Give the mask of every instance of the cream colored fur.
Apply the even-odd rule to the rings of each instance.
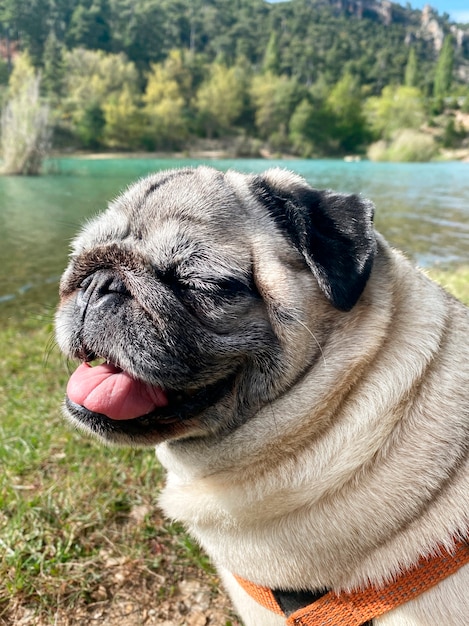
[[[211,447],[210,443],[161,443],[157,454],[168,471],[168,480],[160,501],[166,514],[183,522],[217,563],[236,607],[247,626],[278,625],[283,621],[251,601],[226,572],[231,572],[258,583],[276,588],[297,589],[328,586],[338,590],[384,581],[440,544],[451,547],[454,536],[469,534],[469,469],[467,455],[469,360],[468,348],[469,320],[468,312],[380,240],[379,252],[370,281],[358,305],[349,313],[335,313],[335,333],[321,348],[322,357],[301,381],[280,399],[260,411],[256,417]],[[469,568],[465,568],[436,588],[375,622],[387,626],[466,626],[469,622]],[[311,301],[310,318],[294,339],[299,348],[318,324],[318,310]]]

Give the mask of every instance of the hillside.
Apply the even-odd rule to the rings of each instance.
[[[53,109],[56,146],[78,148],[181,149],[199,139],[238,138],[236,153],[257,153],[263,144],[271,151],[316,155],[361,152],[374,140],[390,141],[398,129],[434,128],[429,135],[445,147],[458,147],[466,141],[469,100],[469,25],[458,25],[427,7],[422,12],[385,0],[293,0],[274,3],[258,0],[38,0],[31,4],[18,0],[4,0],[0,4],[0,101],[18,53],[26,52],[34,71],[42,73],[42,94]],[[397,113],[404,112],[397,125],[383,118],[396,98],[400,102]]]
[[[422,85],[429,81],[428,73],[440,50],[445,35],[452,33],[456,44],[456,76],[466,77],[469,63],[469,27],[452,24],[447,17],[436,14],[428,7],[423,11],[413,10],[387,0],[294,0],[272,4],[259,0],[71,0],[64,2],[49,0],[27,3],[17,0],[6,0],[0,4],[0,21],[3,32],[1,49],[5,58],[7,36],[29,50],[36,65],[43,65],[47,39],[53,36],[68,48],[81,47],[116,53],[122,52],[141,69],[148,68],[149,63],[163,61],[173,48],[182,48],[206,55],[209,62],[222,55],[229,64],[242,55],[255,66],[261,63],[271,33],[276,32],[279,52],[279,70],[310,84],[324,71],[331,80],[338,80],[345,66],[358,73],[362,82],[378,90],[384,85],[401,78],[410,45],[414,45],[421,65]]]

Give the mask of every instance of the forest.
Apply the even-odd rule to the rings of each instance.
[[[306,157],[365,155],[377,160],[429,160],[445,149],[469,148],[469,25],[454,25],[448,17],[427,9],[420,11],[383,0],[293,0],[271,4],[260,0],[13,0],[0,0],[0,103],[2,107],[2,147],[4,164],[18,152],[19,137],[35,146],[26,166],[33,168],[45,149],[65,150],[184,151],[202,142],[227,147],[234,156],[290,154]]]

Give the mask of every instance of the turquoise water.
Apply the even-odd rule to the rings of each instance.
[[[467,264],[469,260],[469,164],[461,163],[400,164],[322,160],[240,160],[110,159],[63,158],[52,161],[49,165],[53,173],[39,177],[0,177],[0,320],[16,315],[24,306],[28,311],[55,306],[58,279],[66,263],[70,240],[86,219],[103,209],[109,201],[135,179],[158,170],[203,163],[222,169],[236,169],[246,172],[260,172],[270,167],[277,166],[294,170],[303,176],[315,187],[360,193],[376,203],[376,227],[396,246],[402,249],[420,265],[447,264]]]

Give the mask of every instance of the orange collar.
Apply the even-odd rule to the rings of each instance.
[[[457,541],[451,551],[440,548],[437,554],[423,558],[412,568],[402,573],[395,579],[379,588],[369,586],[362,590],[341,593],[327,592],[312,603],[287,615],[278,602],[278,596],[274,590],[254,584],[235,575],[238,582],[249,595],[266,608],[288,618],[286,622],[287,626],[321,626],[326,624],[330,626],[359,626],[413,599],[455,572],[461,567],[469,562],[469,543],[465,541]]]

